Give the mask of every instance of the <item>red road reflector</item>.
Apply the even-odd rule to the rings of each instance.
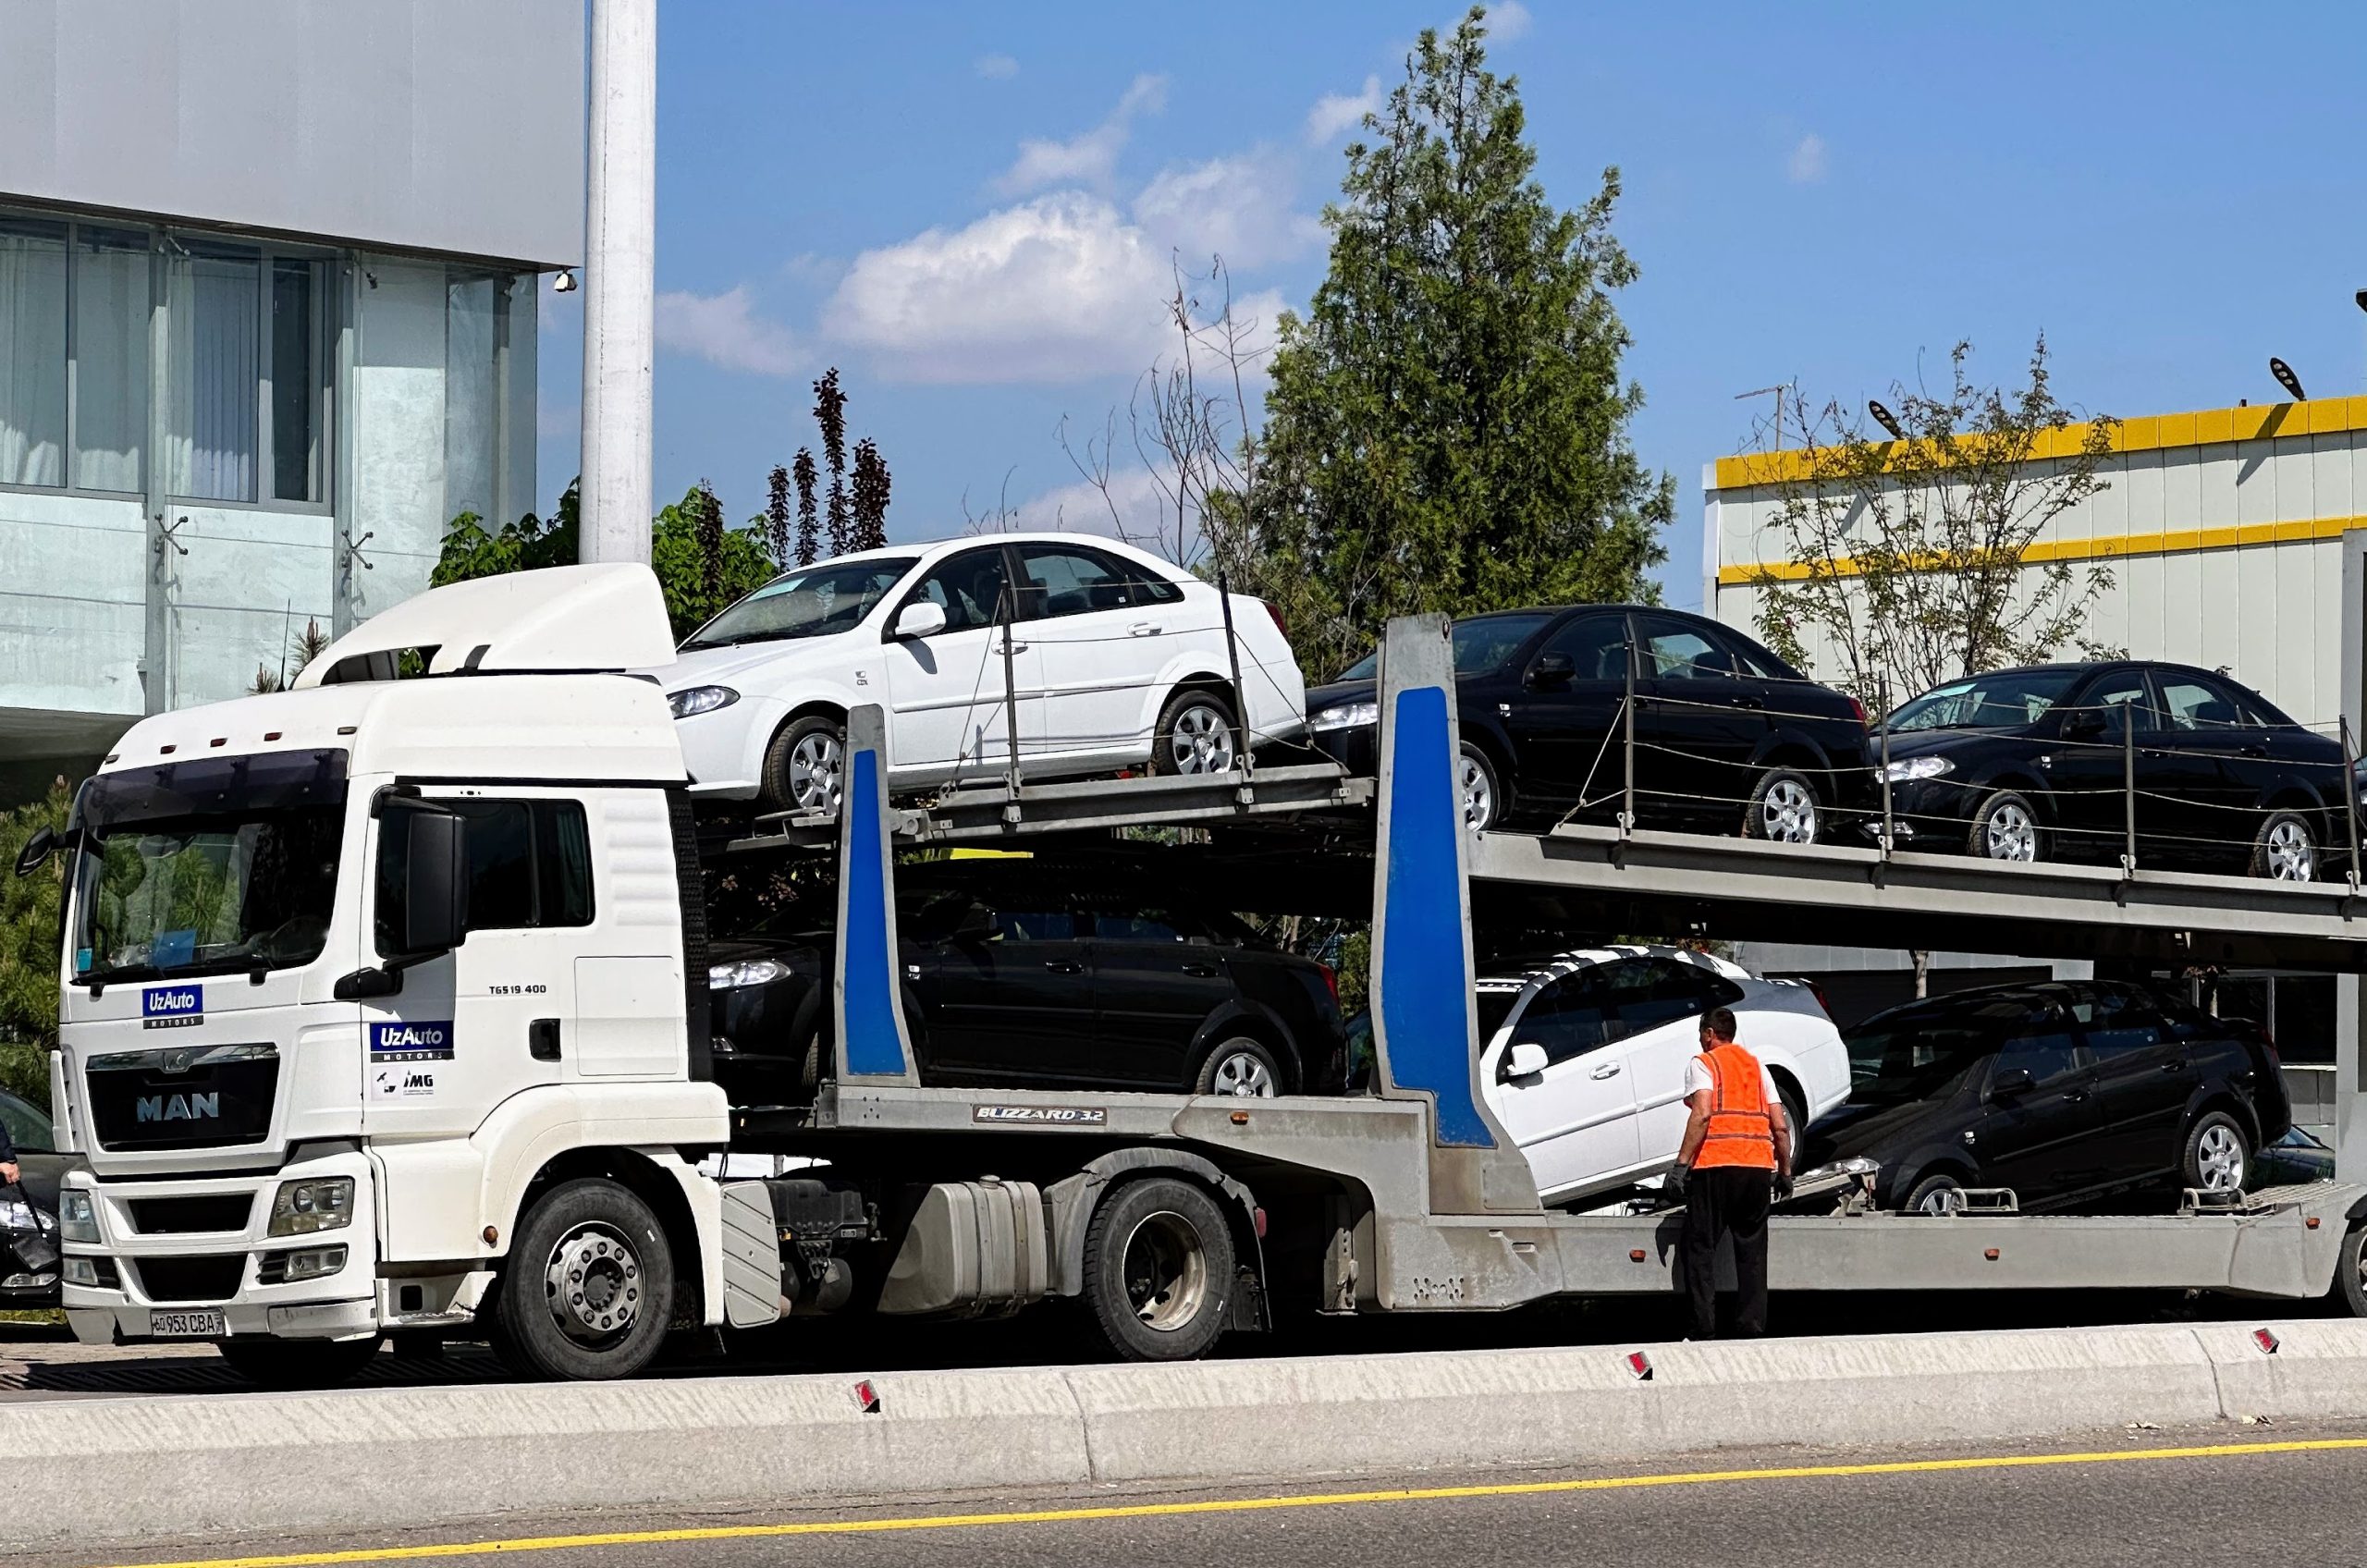
[[[874,1385],[868,1378],[855,1383],[853,1391],[856,1402],[864,1414],[878,1414],[881,1410],[881,1401]]]
[[[1640,1351],[1628,1354],[1624,1359],[1632,1375],[1639,1381],[1651,1380],[1653,1370],[1646,1354]]]
[[[1645,1249],[1639,1248],[1630,1249],[1629,1257],[1631,1262],[1641,1263],[1647,1260],[1647,1253]]]
[[[2279,1350],[2280,1342],[2275,1335],[2269,1329],[2263,1327],[2253,1330],[2251,1336],[2254,1343],[2264,1354],[2275,1354]]]
[[[1984,1259],[1990,1261],[1998,1261],[2001,1256],[2001,1249],[1994,1247],[1991,1247],[1984,1250]]]
[[[1253,1209],[1254,1227],[1256,1235],[1262,1240],[1268,1235],[1268,1212],[1261,1207],[1257,1207]]]
[[[2305,1219],[2305,1229],[2313,1231],[2319,1229],[2322,1221],[2320,1216],[2310,1216]]]

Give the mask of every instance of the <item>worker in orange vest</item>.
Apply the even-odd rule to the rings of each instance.
[[[1715,1258],[1721,1237],[1731,1235],[1738,1296],[1735,1327],[1746,1338],[1764,1334],[1767,1312],[1767,1220],[1772,1201],[1790,1194],[1791,1131],[1773,1080],[1763,1064],[1735,1042],[1736,1022],[1731,1009],[1719,1006],[1705,1015],[1699,1029],[1700,1054],[1687,1065],[1685,1084],[1688,1119],[1676,1166],[1665,1185],[1684,1201],[1681,1282],[1690,1306],[1694,1338],[1717,1337]]]

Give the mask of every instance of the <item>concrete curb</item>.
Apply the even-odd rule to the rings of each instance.
[[[1639,1381],[1616,1346],[1132,1366],[879,1374],[879,1414],[861,1410],[850,1377],[721,1378],[583,1386],[521,1386],[91,1401],[9,1407],[11,1448],[38,1462],[18,1467],[8,1510],[13,1546],[176,1534],[379,1528],[519,1512],[753,1501],[797,1502],[975,1489],[1245,1477],[1266,1482],[1370,1473],[1564,1464],[1757,1444],[1982,1440],[2226,1418],[2367,1415],[2367,1321],[2313,1320],[2267,1324],[2279,1348],[2265,1352],[2244,1323],[1647,1346],[1652,1378]]]

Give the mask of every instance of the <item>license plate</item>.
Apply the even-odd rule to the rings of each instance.
[[[227,1334],[225,1315],[221,1310],[152,1310],[150,1319],[150,1336],[155,1338],[220,1338]]]

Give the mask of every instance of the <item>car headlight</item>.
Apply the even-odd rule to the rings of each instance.
[[[717,685],[692,687],[671,693],[668,697],[668,706],[674,717],[680,719],[718,710],[736,702],[740,694],[731,688]]]
[[[275,1236],[297,1234],[344,1228],[352,1222],[355,1182],[350,1176],[296,1180],[280,1183],[274,1204],[268,1234]]]
[[[1378,701],[1362,701],[1337,704],[1319,711],[1310,721],[1310,729],[1319,731],[1377,726],[1379,715]]]
[[[715,965],[709,970],[709,989],[730,989],[773,983],[787,977],[792,973],[788,965],[777,960],[767,958]]]
[[[1925,755],[1891,762],[1882,771],[1885,780],[1895,783],[1944,777],[1954,771],[1953,762],[1945,756]]]
[[[58,1209],[61,1238],[67,1242],[96,1244],[102,1240],[92,1196],[87,1191],[66,1187],[60,1192]]]
[[[29,1200],[14,1197],[0,1197],[0,1230],[40,1231],[44,1229]]]

